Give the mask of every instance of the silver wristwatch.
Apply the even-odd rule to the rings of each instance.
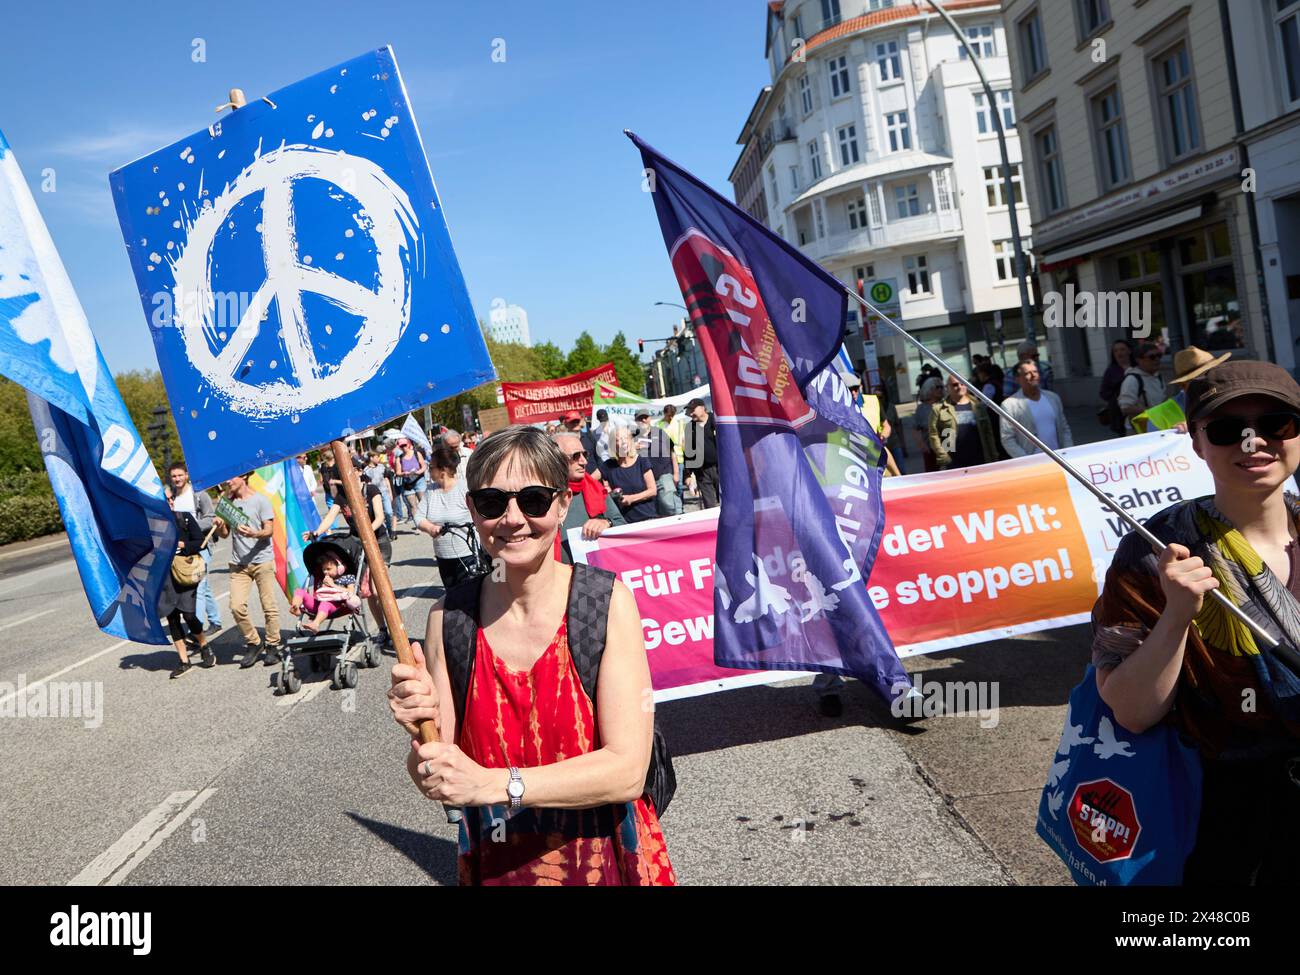
[[[507,792],[510,802],[510,807],[512,810],[519,809],[522,804],[522,798],[524,794],[524,784],[518,769],[513,766],[509,768],[510,778],[507,788]]]

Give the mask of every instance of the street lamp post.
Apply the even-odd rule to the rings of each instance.
[[[1009,158],[1001,117],[1001,111],[976,55],[964,34],[953,19],[937,0],[928,0],[931,5],[954,33],[967,53],[981,83],[991,112],[1000,150],[1004,183],[1004,194],[1008,205],[1023,319],[1027,339],[1037,343],[1033,314],[1029,296],[1027,270],[1020,232]]]

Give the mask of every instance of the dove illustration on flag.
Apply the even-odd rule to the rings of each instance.
[[[119,394],[61,261],[12,152],[0,132],[0,374],[26,388],[30,410],[48,474],[95,621],[104,633],[148,644],[169,644],[155,607],[176,549],[176,528],[157,473]]]

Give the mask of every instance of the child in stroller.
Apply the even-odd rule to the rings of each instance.
[[[332,671],[331,686],[336,689],[357,687],[359,667],[376,667],[381,659],[380,644],[370,636],[361,599],[356,592],[357,579],[365,572],[365,559],[360,540],[349,535],[335,535],[313,542],[303,550],[303,562],[313,573],[311,590],[300,589],[295,592],[291,610],[299,619],[297,633],[286,641],[280,669],[272,683],[284,694],[295,694],[302,686],[295,664],[295,656],[308,658],[312,671]]]
[[[314,564],[308,564],[312,573],[310,589],[299,589],[295,591],[290,608],[291,615],[300,618],[300,628],[315,634],[326,620],[348,613],[355,613],[360,608],[360,599],[356,594],[357,576],[346,571],[340,552],[332,547],[322,547],[316,555]]]

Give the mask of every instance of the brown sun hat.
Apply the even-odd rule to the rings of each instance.
[[[1174,383],[1186,383],[1214,367],[1223,363],[1231,356],[1231,352],[1227,352],[1217,357],[1195,346],[1190,346],[1177,352],[1174,357],[1173,364],[1173,370],[1176,376],[1169,382]]]
[[[1189,422],[1197,420],[1234,399],[1252,395],[1268,396],[1300,412],[1300,386],[1287,370],[1273,363],[1255,360],[1239,360],[1212,367],[1189,383],[1186,390],[1186,415]]]

